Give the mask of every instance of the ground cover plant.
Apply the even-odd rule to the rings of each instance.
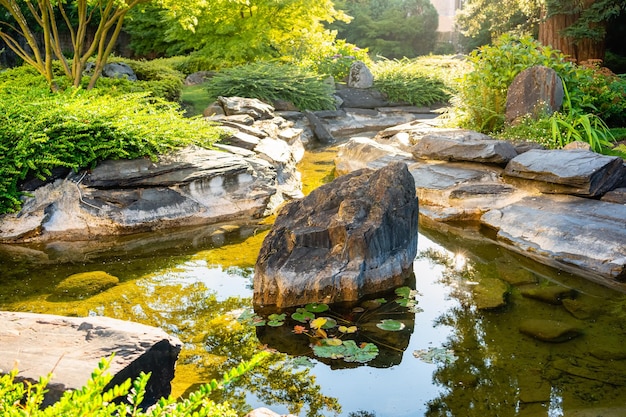
[[[203,385],[183,399],[163,398],[146,410],[142,405],[146,392],[146,388],[150,375],[142,373],[133,382],[129,379],[121,384],[105,390],[113,377],[107,371],[113,358],[102,359],[85,386],[77,390],[64,392],[59,401],[45,408],[41,408],[47,386],[53,378],[52,374],[40,377],[36,383],[15,381],[19,371],[15,369],[0,377],[0,414],[6,417],[21,416],[40,417],[57,416],[72,417],[77,416],[154,417],[181,417],[194,416],[236,417],[237,413],[226,403],[216,404],[208,397],[211,393],[233,382],[264,360],[268,353],[260,352],[251,359],[240,364],[226,373],[220,381],[215,380]]]
[[[404,59],[398,60],[378,60],[373,68],[374,77],[374,86],[388,97],[389,100],[397,102],[405,102],[417,106],[429,106],[436,103],[445,103],[451,98],[451,91],[446,84],[442,80],[427,73],[424,67],[419,60]]]
[[[321,76],[292,64],[285,64],[260,62],[235,67],[223,70],[210,79],[207,85],[208,94],[211,99],[216,99],[220,96],[236,96],[252,98],[256,98],[270,104],[278,100],[283,100],[293,103],[299,110],[326,110],[335,108],[335,102],[332,96],[333,86],[325,82]]]
[[[147,93],[140,93],[109,95],[96,89],[88,91],[72,88],[56,93],[51,93],[42,77],[21,68],[0,73],[0,76],[0,140],[0,214],[19,210],[22,203],[19,183],[27,178],[47,179],[55,167],[64,167],[74,170],[92,167],[98,162],[107,159],[131,159],[145,157],[156,159],[158,155],[192,144],[209,147],[220,138],[221,130],[201,119],[185,119],[178,105],[152,96]]]

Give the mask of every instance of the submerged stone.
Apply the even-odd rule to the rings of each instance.
[[[530,320],[525,320],[520,323],[520,332],[541,341],[555,343],[559,343],[571,340],[581,335],[582,331],[575,326],[561,321],[552,320],[534,319],[528,319]]]
[[[494,278],[483,278],[473,289],[473,299],[474,304],[478,310],[488,310],[500,308],[506,305],[506,296],[509,291],[508,285],[502,280]]]
[[[92,271],[83,273],[73,274],[62,281],[54,288],[53,295],[59,297],[84,298],[100,293],[118,284],[120,279],[103,271]]]
[[[576,291],[572,289],[556,285],[551,286],[541,287],[525,288],[521,290],[521,294],[525,297],[537,300],[554,305],[560,305],[564,299],[576,298]]]

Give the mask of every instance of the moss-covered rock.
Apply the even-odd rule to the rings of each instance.
[[[119,279],[103,271],[90,271],[71,275],[58,284],[53,291],[53,295],[59,297],[80,298],[85,298],[97,294],[119,283]]]
[[[478,310],[488,310],[501,308],[506,305],[506,299],[509,291],[509,287],[507,283],[499,279],[493,278],[483,278],[473,289],[473,302]]]
[[[581,330],[572,324],[554,320],[531,319],[520,322],[520,332],[541,341],[556,343],[564,342],[576,338],[582,334]]]

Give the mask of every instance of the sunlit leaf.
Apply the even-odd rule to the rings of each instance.
[[[329,306],[327,304],[321,303],[310,303],[305,306],[306,310],[313,313],[320,313],[329,310]]]
[[[343,326],[339,326],[338,329],[341,333],[348,333],[346,334],[354,333],[358,330],[356,326],[349,326],[351,327]]]
[[[364,343],[359,346],[352,340],[348,340],[343,342],[345,348],[344,357],[344,361],[349,362],[354,362],[365,363],[370,361],[378,355],[379,351],[378,347],[372,343]]]
[[[398,288],[395,290],[395,294],[399,296],[399,297],[408,298],[411,296],[411,291],[410,287],[406,286]]]
[[[390,331],[400,331],[404,329],[406,327],[405,324],[399,321],[391,319],[386,319],[376,324],[377,327],[383,330]]]
[[[341,339],[333,338],[328,338],[323,340],[322,339],[322,344],[329,346],[338,346],[342,344],[343,343]]]

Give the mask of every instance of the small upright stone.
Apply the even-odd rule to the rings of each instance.
[[[372,87],[374,79],[373,75],[365,63],[361,61],[355,61],[351,66],[349,73],[348,82],[348,87],[355,88],[359,88],[364,89]]]

